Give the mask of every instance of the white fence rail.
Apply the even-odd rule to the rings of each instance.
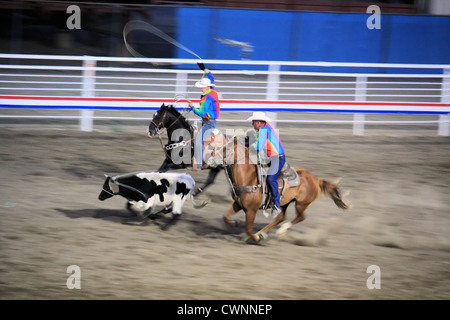
[[[375,113],[390,114],[427,114],[436,115],[436,120],[418,121],[377,121],[377,123],[438,123],[438,135],[449,135],[450,93],[450,65],[390,64],[266,61],[246,61],[202,60],[205,64],[213,70],[221,100],[221,111],[227,111],[310,112],[353,113],[353,134],[363,134],[365,124],[374,122],[365,120],[365,114]],[[58,111],[70,109],[80,110],[80,116],[47,115],[48,118],[79,118],[81,130],[92,131],[94,119],[128,118],[94,116],[94,110],[157,110],[162,103],[169,103],[181,96],[187,97],[194,102],[198,101],[199,93],[192,85],[203,75],[196,65],[199,60],[187,59],[162,59],[74,56],[23,55],[0,54],[0,109],[7,110],[48,109]],[[21,114],[12,115],[0,114],[0,118],[45,117],[41,116]],[[332,123],[348,123],[348,120],[323,120]],[[281,122],[303,122],[300,120],[276,119]],[[363,73],[353,72],[362,68],[368,72]],[[223,115],[219,121],[227,121]],[[315,71],[304,71],[312,67]]]

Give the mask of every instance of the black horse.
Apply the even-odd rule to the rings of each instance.
[[[168,142],[164,146],[161,139],[161,145],[165,154],[165,159],[158,171],[163,172],[179,169],[192,168],[191,162],[194,149],[194,129],[182,114],[171,105],[162,104],[160,108],[154,115],[148,129],[148,134],[151,138],[156,135],[160,135],[160,131],[164,129],[167,130]],[[209,175],[204,185],[197,187],[193,194],[195,197],[206,189],[205,188],[212,184],[222,167],[216,167],[214,168],[209,168]]]

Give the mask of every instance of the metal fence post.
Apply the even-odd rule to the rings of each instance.
[[[187,93],[187,81],[188,77],[187,73],[177,72],[176,74],[176,78],[175,95],[183,94]]]
[[[441,98],[441,102],[444,103],[450,103],[450,69],[444,69],[444,73],[443,71],[444,76],[442,81]],[[443,136],[449,136],[450,134],[450,115],[448,114],[444,114],[439,116],[439,118],[438,135]]]
[[[268,74],[267,82],[266,99],[269,100],[277,100],[278,98],[279,89],[280,81],[280,75],[279,73],[280,69],[280,65],[269,65],[269,69],[268,67],[269,72],[278,72],[273,74],[272,73]]]
[[[358,76],[356,78],[355,101],[362,101],[360,102],[366,101],[367,76]],[[363,113],[354,113],[353,131],[353,135],[364,135],[364,126],[365,114]]]
[[[277,128],[277,113],[275,112],[265,112],[268,118],[269,117],[271,119],[271,123],[270,124],[273,128]]]
[[[83,63],[82,82],[82,97],[95,97],[95,83],[96,81],[95,76],[96,72],[95,70],[96,64],[96,60],[91,57],[86,56]],[[83,131],[89,131],[89,132],[93,130],[93,120],[94,110],[86,110],[82,109],[80,113],[80,130]]]

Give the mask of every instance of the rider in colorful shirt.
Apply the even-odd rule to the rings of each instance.
[[[216,128],[216,121],[219,117],[220,109],[218,94],[215,90],[215,86],[214,77],[210,70],[205,68],[204,63],[198,63],[199,68],[205,72],[207,78],[203,78],[195,84],[196,87],[201,88],[202,91],[199,108],[195,108],[192,102],[188,103],[195,114],[202,118],[202,125],[201,129],[197,134],[195,141],[195,150],[194,155],[196,164],[193,164],[193,169],[196,170],[203,167],[204,139],[209,136],[212,130]]]
[[[254,147],[256,151],[264,150],[267,156],[270,160],[270,167],[268,173],[267,179],[271,192],[273,203],[273,209],[278,215],[281,211],[280,200],[280,194],[279,194],[277,178],[286,162],[285,152],[280,139],[273,127],[269,124],[270,118],[267,117],[264,112],[254,112],[253,115],[246,121],[252,121],[253,127],[258,133],[258,137]]]

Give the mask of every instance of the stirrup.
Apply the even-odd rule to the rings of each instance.
[[[271,212],[271,216],[274,218],[278,216],[282,211],[281,208],[277,207],[279,206],[273,205],[272,208]],[[275,214],[274,212],[275,210]]]

